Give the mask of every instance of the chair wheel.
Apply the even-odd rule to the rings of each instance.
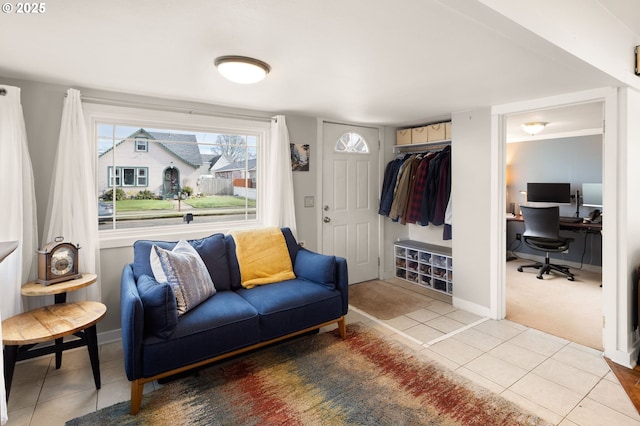
[[[571,276],[567,278],[569,281],[573,281],[576,279],[572,276]]]
[[[541,275],[537,275],[536,277],[541,280],[543,279],[543,276]]]
[[[517,268],[518,272],[523,272],[523,268],[521,267],[519,267]]]

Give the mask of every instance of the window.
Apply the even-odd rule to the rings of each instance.
[[[340,137],[336,143],[335,150],[336,152],[349,153],[358,153],[365,154],[369,153],[369,148],[367,143],[362,136],[356,133],[350,132],[344,134]]]
[[[109,186],[111,187],[128,186],[147,187],[147,167],[118,167],[108,166]]]
[[[258,166],[259,148],[269,135],[269,122],[200,116],[154,111],[143,111],[138,119],[129,113],[101,114],[101,108],[116,112],[118,107],[91,104],[88,110],[89,122],[97,148],[98,161],[97,184],[97,202],[114,206],[111,218],[100,215],[99,230],[113,230],[152,227],[190,226],[190,230],[200,226],[210,231],[215,221],[228,230],[236,222],[244,223],[257,221],[260,173]],[[185,213],[190,213],[194,218],[189,224],[184,219]],[[170,127],[160,123],[172,123]]]
[[[135,151],[138,152],[147,152],[148,150],[148,139],[143,137],[137,137],[135,140]]]

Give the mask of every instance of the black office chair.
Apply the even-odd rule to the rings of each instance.
[[[537,279],[543,279],[543,274],[549,274],[552,270],[564,274],[569,281],[574,281],[574,275],[570,272],[568,267],[550,263],[549,252],[562,252],[567,250],[570,244],[575,239],[562,237],[559,234],[559,206],[538,208],[534,207],[521,206],[522,215],[524,220],[525,230],[522,237],[526,245],[533,249],[545,252],[545,262],[536,262],[535,264],[523,265],[517,268],[519,272],[523,272],[523,268],[531,267],[539,269]]]

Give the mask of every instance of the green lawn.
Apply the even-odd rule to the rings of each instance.
[[[190,198],[181,202],[199,209],[233,207],[245,207],[245,201],[243,198],[231,196],[206,196],[208,197]],[[167,200],[122,200],[116,202],[116,212],[123,212],[148,211],[155,210],[174,210],[174,202]],[[254,200],[248,200],[248,207],[255,207],[256,203]]]
[[[182,201],[195,208],[211,208],[234,207],[245,207],[245,199],[243,198],[231,196],[206,196],[208,197],[190,198],[184,201]],[[248,207],[255,207],[256,203],[254,200],[248,200]]]
[[[173,209],[173,203],[168,200],[121,200],[116,202],[116,211],[119,212],[137,211],[156,210],[169,210]]]

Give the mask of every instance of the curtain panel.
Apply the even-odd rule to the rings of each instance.
[[[80,92],[75,89],[68,89],[64,102],[58,146],[53,169],[43,240],[43,244],[52,241],[60,235],[64,240],[80,246],[79,255],[79,272],[99,274],[99,252],[96,180],[97,147],[89,142],[82,106]],[[100,279],[96,283],[68,294],[68,301],[94,300],[101,301]]]
[[[28,150],[26,130],[20,97],[20,88],[16,87],[0,85],[0,183],[0,195],[4,208],[0,209],[0,241],[18,241],[18,246],[14,253],[8,256],[0,264],[0,279],[2,287],[2,296],[0,300],[0,320],[22,313],[20,288],[23,283],[35,279],[35,252],[37,248],[37,224],[35,190],[32,165]],[[4,363],[0,371],[0,415],[2,425],[7,422],[6,394],[4,384]]]
[[[278,115],[272,120],[269,144],[266,148],[265,155],[261,156],[263,160],[262,165],[267,171],[264,186],[261,207],[263,214],[263,222],[266,226],[289,227],[297,237],[291,158],[289,134],[284,115]]]

